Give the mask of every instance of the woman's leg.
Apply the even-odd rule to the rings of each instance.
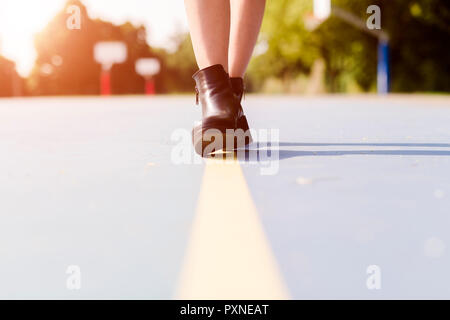
[[[190,31],[192,41],[197,63],[201,70],[212,65],[221,64],[226,71],[228,68],[228,55],[230,28],[230,2],[226,0],[185,0],[185,4]]]
[[[229,61],[228,65],[230,77],[243,77],[246,69],[251,58],[254,48],[260,29],[265,7],[265,0],[230,0],[231,6],[231,23],[229,49]]]

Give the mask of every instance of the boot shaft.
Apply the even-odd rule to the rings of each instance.
[[[223,118],[221,117],[236,118],[239,116],[240,108],[240,104],[234,95],[229,77],[222,65],[214,65],[198,71],[192,76],[196,83],[197,101],[202,105],[202,114],[203,118],[216,117]]]

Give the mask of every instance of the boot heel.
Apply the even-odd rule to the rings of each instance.
[[[214,152],[222,150],[227,150],[227,144],[231,144],[229,139],[227,143],[227,130],[230,128],[234,128],[234,123],[228,120],[207,119],[207,120],[194,127],[192,131],[192,140],[196,153],[202,156],[206,156]]]
[[[238,119],[243,123],[237,123],[243,125],[234,129],[230,129],[230,123],[217,124],[210,126],[204,126],[200,124],[194,127],[192,131],[192,142],[194,146],[195,152],[201,156],[206,156],[214,152],[222,150],[224,151],[228,150],[229,151],[243,148],[252,142],[252,137],[248,127],[247,121],[245,116]],[[217,141],[218,138],[220,142]],[[243,129],[247,128],[247,130]]]
[[[237,127],[238,129],[242,129],[244,131],[245,137],[244,146],[245,146],[253,142],[252,136],[250,131],[249,128],[248,122],[246,116],[243,116],[238,119]]]
[[[227,135],[225,130],[221,130],[217,128],[210,128],[208,129],[199,127],[195,127],[192,132],[192,140],[194,148],[196,153],[203,157],[205,157],[215,152],[222,150],[227,150]]]

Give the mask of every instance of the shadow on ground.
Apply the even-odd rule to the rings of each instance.
[[[450,156],[450,150],[404,149],[407,148],[450,148],[450,144],[442,143],[312,143],[290,142],[281,142],[277,145],[268,143],[263,143],[251,145],[245,150],[239,150],[234,152],[234,157],[240,161],[264,161],[276,159],[277,152],[280,160],[298,157],[309,156],[333,156],[356,155],[383,155],[406,156]],[[318,151],[298,150],[286,150],[281,147],[296,147],[294,146],[305,147],[334,147],[338,146],[347,147],[398,147],[402,149],[374,150],[322,150]],[[214,158],[224,157],[226,154],[220,155],[215,154]]]

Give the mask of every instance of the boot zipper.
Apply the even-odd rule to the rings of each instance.
[[[199,105],[199,91],[197,87],[195,87],[196,97],[196,105]]]

